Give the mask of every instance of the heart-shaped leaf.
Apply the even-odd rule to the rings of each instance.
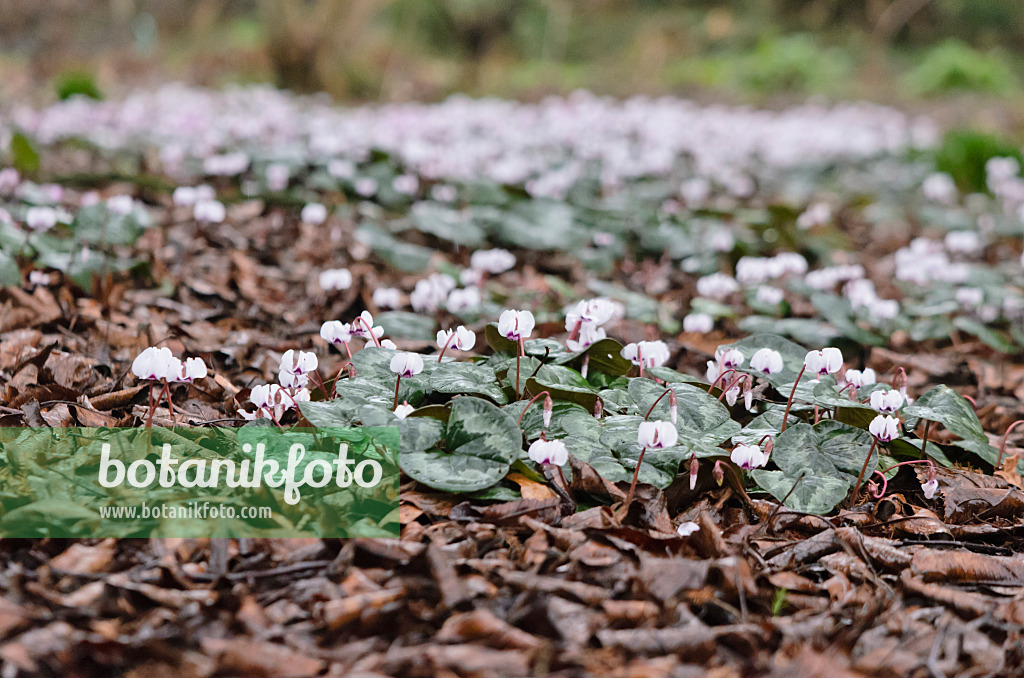
[[[483,396],[490,399],[500,405],[507,403],[507,397],[499,385],[492,370],[485,366],[472,363],[460,362],[443,362],[436,365],[430,376],[430,385],[432,389],[440,393],[451,394],[467,394]]]
[[[522,448],[521,432],[511,416],[494,405],[482,399],[470,397],[462,397],[452,400],[449,421],[443,425],[442,448],[434,447],[428,449],[407,451],[404,441],[400,467],[410,477],[432,488],[450,492],[472,492],[491,487],[506,475],[512,463],[518,458]],[[405,420],[411,422],[430,421],[418,417]]]

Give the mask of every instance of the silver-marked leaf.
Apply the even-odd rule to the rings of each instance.
[[[470,397],[462,397],[452,400],[450,418],[443,428],[442,449],[435,447],[425,450],[417,450],[401,454],[401,469],[412,478],[432,488],[450,492],[472,492],[488,488],[500,481],[507,473],[512,463],[518,458],[522,448],[521,432],[511,416],[494,405],[482,399]]]
[[[650,419],[670,420],[670,407],[668,395],[664,397],[654,405],[655,401],[670,387],[676,395],[677,399],[677,429],[682,437],[698,440],[711,446],[719,445],[741,430],[740,425],[731,419],[728,408],[701,388],[687,384],[677,383],[664,387],[649,379],[643,378],[630,379],[629,392],[635,402],[638,414],[644,416],[651,410]]]
[[[816,476],[809,473],[799,477],[792,477],[781,471],[757,469],[751,472],[751,476],[758,486],[769,492],[772,496],[781,502],[785,497],[785,506],[795,510],[815,514],[825,514],[829,512],[845,498],[851,487],[844,480],[829,476]]]
[[[498,384],[493,371],[486,366],[464,362],[442,362],[434,367],[430,375],[429,382],[432,389],[440,393],[451,394],[468,394],[486,397],[501,405],[507,403],[507,397]]]
[[[872,436],[866,431],[830,420],[825,420],[813,426],[803,423],[791,425],[775,439],[771,459],[788,477],[795,478],[805,472],[817,476],[840,478],[852,485],[860,471],[872,443]],[[874,463],[869,463],[865,477],[874,470]],[[873,462],[877,462],[877,452],[872,452]]]

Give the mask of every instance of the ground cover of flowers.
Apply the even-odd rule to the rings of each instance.
[[[259,540],[5,540],[0,547],[0,656],[12,675],[321,675],[894,675],[1013,675],[1024,659],[1024,494],[1020,462],[1024,391],[1024,179],[1013,154],[976,158],[970,175],[944,165],[946,138],[928,121],[870,105],[806,106],[775,112],[706,107],[671,99],[606,100],[583,94],[531,104],[456,98],[442,104],[342,109],[261,89],[218,93],[174,87],[106,103],[74,101],[40,111],[8,110],[0,138],[9,165],[0,171],[0,417],[4,426],[399,426],[402,439],[401,539],[283,540],[294,512]],[[3,455],[0,480],[27,483],[32,465]],[[68,508],[87,536],[88,517]]]

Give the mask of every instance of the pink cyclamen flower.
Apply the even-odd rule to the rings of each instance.
[[[670,422],[657,420],[655,421],[647,421],[640,423],[638,431],[638,442],[642,447],[647,448],[662,449],[674,446],[678,440],[678,431],[675,426]]]
[[[393,356],[390,362],[390,370],[402,377],[411,377],[422,372],[424,365],[422,358],[418,354],[409,352],[401,352]]]
[[[498,330],[501,335],[507,339],[517,342],[530,337],[535,326],[535,320],[533,315],[530,311],[522,310],[505,310],[500,314],[498,324]]]
[[[564,443],[560,440],[549,440],[538,439],[531,444],[528,453],[530,459],[536,463],[545,464],[552,464],[558,466],[562,466],[568,461],[568,451]]]

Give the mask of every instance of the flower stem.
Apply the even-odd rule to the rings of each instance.
[[[454,330],[451,335],[446,342],[441,351],[438,358],[437,363],[441,363],[444,354],[447,349],[451,344],[451,343],[456,337]]]
[[[397,374],[393,408],[393,411],[397,410],[398,404],[400,380],[401,380],[401,374]]]
[[[632,503],[638,478],[639,471],[647,448],[643,447],[639,456],[630,487],[630,489],[624,504],[624,509],[627,514],[629,509],[629,508]]]
[[[354,322],[360,322],[366,330],[370,338],[374,343],[376,347],[380,347],[381,343],[374,334],[371,328],[361,316],[357,316]]]
[[[877,499],[885,495],[887,488],[887,478],[885,477],[885,473],[901,466],[926,463],[930,466],[934,468],[934,463],[928,459],[922,459],[920,460],[912,460],[901,462],[882,470],[875,469],[875,472],[881,476],[883,485],[879,494],[872,496]]]
[[[526,405],[520,415],[517,421],[517,425],[521,425],[523,419],[528,408],[536,401],[542,396],[551,394],[546,390],[539,393],[532,398]]]
[[[1014,428],[1020,424],[1024,423],[1024,420],[1017,420],[1011,424],[1006,430],[1003,437],[1000,448],[995,467],[997,469],[1001,468],[1002,459],[1004,455],[1008,437]]]
[[[518,400],[520,396],[520,368],[521,352],[517,350],[516,363],[516,399]]]
[[[858,494],[871,457],[877,445],[877,438],[874,438],[861,470],[854,486],[850,501],[852,505],[856,500]]]
[[[787,426],[789,414],[798,384],[806,369],[806,364],[804,364],[795,381],[787,402],[780,433],[785,431]]]
[[[669,388],[664,391],[652,404],[648,410],[645,416],[645,420],[649,419],[649,418],[658,402],[667,395],[673,392],[673,389]]]
[[[726,385],[723,381],[723,386],[719,397],[718,398],[719,402],[722,402],[723,399],[730,390],[736,386],[741,382],[745,375],[739,375]]]

